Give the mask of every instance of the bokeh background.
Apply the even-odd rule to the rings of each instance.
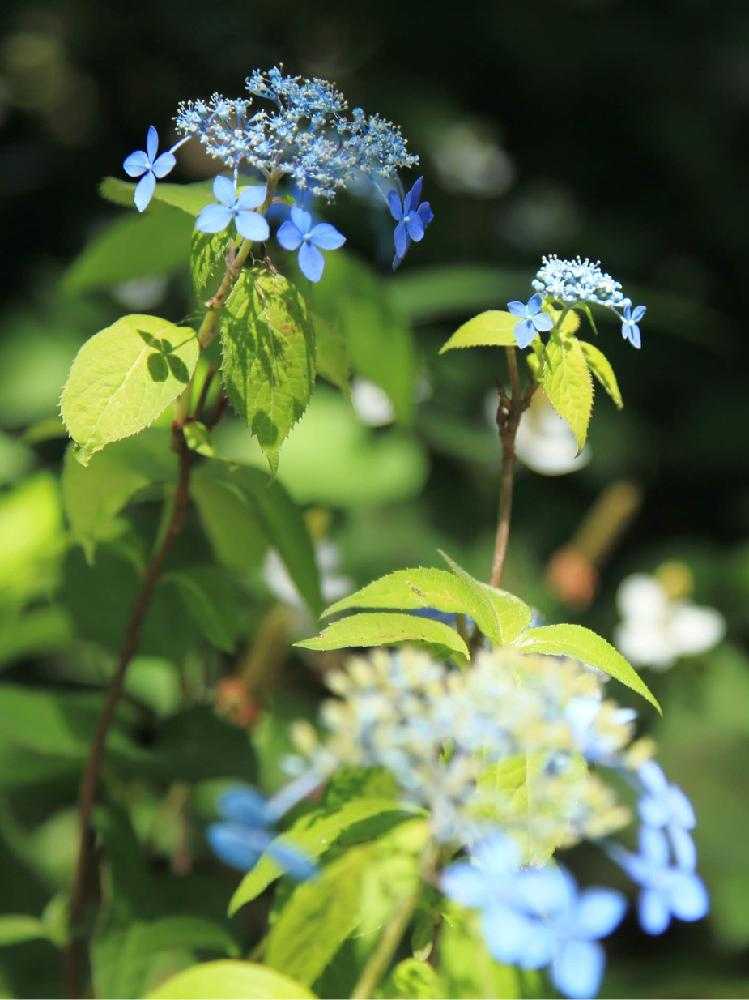
[[[748,345],[749,283],[745,280],[749,114],[749,5],[707,0],[553,0],[437,6],[425,3],[220,4],[4,0],[0,44],[0,237],[3,243],[0,325],[0,853],[3,911],[37,914],[69,884],[76,780],[93,714],[86,697],[101,683],[96,650],[108,642],[92,594],[98,585],[66,550],[57,479],[66,442],[54,425],[60,388],[79,343],[123,311],[153,310],[178,320],[188,309],[183,230],[177,227],[147,265],[75,258],[126,214],[97,197],[97,186],[155,123],[166,135],[179,98],[239,93],[248,69],[283,61],[288,71],[333,78],[350,99],[399,122],[418,153],[436,220],[395,277],[389,274],[391,227],[382,210],[342,199],[328,215],[349,235],[349,248],[366,267],[356,294],[381,302],[359,313],[376,358],[367,373],[389,393],[398,420],[363,426],[346,403],[324,388],[282,459],[281,475],[337,551],[339,574],[358,584],[396,567],[437,563],[441,546],[481,576],[489,571],[499,456],[486,409],[500,366],[489,351],[438,359],[438,345],[468,315],[525,294],[542,252],[597,256],[648,309],[641,353],[626,346],[613,325],[602,323],[600,342],[618,372],[627,406],[621,414],[599,393],[585,468],[555,480],[525,470],[520,476],[506,584],[554,618],[585,622],[612,637],[617,621],[615,595],[622,578],[675,560],[697,603],[720,609],[728,634],[716,648],[646,677],[664,703],[665,719],[642,723],[660,742],[663,761],[697,804],[701,863],[714,898],[710,920],[650,941],[630,922],[612,943],[604,996],[749,996],[749,781],[749,604]],[[131,769],[120,779],[119,800],[153,865],[179,872],[177,819],[186,795],[200,829],[202,781],[246,775],[247,727],[263,782],[273,786],[284,721],[320,696],[305,668],[262,630],[278,607],[267,571],[248,614],[241,656],[190,667],[188,709],[168,655],[140,663],[130,694],[171,725],[169,740],[188,731],[208,756],[150,784]],[[0,994],[60,995],[53,944],[36,941],[0,949]],[[604,554],[596,567],[555,560],[611,483],[631,483],[640,505],[626,524],[615,508],[603,511]],[[191,892],[219,915],[233,883],[196,849]],[[285,686],[268,679],[248,691],[243,672],[261,633]],[[205,178],[208,166],[196,154],[183,156],[175,180]],[[611,877],[591,855],[577,861],[588,876]],[[285,604],[288,633],[313,629]],[[229,427],[226,447],[245,447]]]

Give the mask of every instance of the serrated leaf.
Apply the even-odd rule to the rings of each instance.
[[[462,325],[443,345],[440,349],[440,355],[452,349],[488,346],[497,346],[504,347],[516,345],[515,328],[519,321],[517,317],[505,311],[499,310],[489,310],[474,317]]]
[[[603,671],[627,686],[645,698],[661,713],[660,705],[649,689],[626,659],[609,643],[594,632],[582,626],[571,624],[558,624],[529,629],[521,635],[516,644],[525,652],[544,655],[567,656]]]
[[[228,566],[245,572],[258,562],[263,550],[258,538],[258,531],[266,542],[276,549],[296,587],[315,617],[319,614],[322,604],[319,574],[312,541],[302,513],[281,484],[261,469],[234,466],[218,461],[212,461],[194,471],[191,484],[191,494],[196,502],[204,528],[218,555]]]
[[[185,213],[163,204],[157,204],[145,216],[137,213],[118,219],[92,239],[65,273],[62,282],[64,292],[78,294],[136,279],[169,274],[184,266],[186,249],[189,245],[192,228],[191,220]]]
[[[238,960],[221,960],[197,965],[178,973],[148,995],[149,1000],[306,1000],[315,996],[306,987],[279,972],[257,964]]]
[[[176,481],[176,456],[171,449],[168,432],[160,429],[150,429],[134,438],[113,444],[110,448],[95,455],[85,468],[75,457],[74,446],[68,449],[65,456],[61,483],[63,506],[73,541],[81,545],[90,564],[93,560],[97,543],[116,537],[118,526],[117,515],[138,492],[155,483]]]
[[[190,267],[194,294],[197,301],[202,304],[216,293],[227,267],[227,253],[233,241],[232,237],[226,231],[215,234],[208,234],[196,230],[192,236],[190,256]]]
[[[134,314],[123,317],[88,340],[77,354],[61,396],[61,413],[70,435],[79,446],[79,457],[84,466],[95,453],[109,443],[129,437],[148,427],[186,388],[197,364],[199,348],[195,332],[154,316]]]
[[[364,797],[351,800],[334,810],[320,809],[304,815],[294,822],[279,838],[279,842],[292,844],[312,860],[317,860],[334,845],[340,836],[353,827],[373,817],[389,813],[408,816],[394,800]],[[256,898],[283,874],[283,870],[269,855],[264,854],[253,869],[245,876],[235,892],[229,905],[229,914],[234,915],[242,906]]]
[[[440,554],[448,564],[453,572],[465,585],[471,593],[471,606],[470,613],[480,630],[496,645],[503,645],[513,641],[531,619],[531,610],[523,601],[508,592],[495,588],[475,579],[445,553],[440,550]]]
[[[201,181],[183,185],[167,182],[159,182],[156,186],[152,202],[160,202],[178,209],[191,216],[197,216],[204,207],[215,200],[212,189],[212,181]],[[103,198],[125,207],[134,208],[133,195],[136,184],[108,176],[100,183],[99,192]],[[237,189],[241,192],[242,188]]]
[[[295,643],[298,647],[321,651],[353,647],[366,647],[397,644],[403,642],[423,642],[445,649],[469,659],[468,649],[457,631],[440,622],[405,614],[387,613],[356,614],[333,623],[324,628],[318,636]]]
[[[604,354],[592,344],[586,341],[579,341],[590,370],[598,380],[617,407],[621,409],[624,405],[616,376],[610,363]]]
[[[229,399],[237,413],[244,418],[260,445],[273,471],[277,469],[280,446],[307,406],[315,378],[315,343],[312,325],[303,296],[282,276],[258,268],[242,272],[221,314],[220,331],[222,350],[222,378]]]
[[[567,422],[574,434],[579,451],[585,446],[593,401],[593,385],[591,375],[579,340],[571,335],[559,340],[553,339],[547,343],[545,351],[545,361],[541,374],[541,383],[551,403],[560,416]]]

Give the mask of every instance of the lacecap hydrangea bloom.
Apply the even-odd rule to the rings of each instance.
[[[431,208],[416,195],[411,214],[405,203],[422,184],[419,178],[406,199],[401,198],[402,185],[398,174],[418,165],[418,156],[409,152],[399,127],[378,115],[367,114],[360,106],[349,110],[344,96],[327,80],[286,75],[278,65],[266,71],[254,70],[245,81],[246,95],[231,99],[217,93],[208,98],[184,101],[179,106],[175,121],[180,140],[157,158],[158,136],[153,126],[149,129],[146,150],[134,152],[123,163],[128,175],[141,178],[135,192],[135,205],[144,212],[154,193],[157,181],[174,169],[176,149],[195,138],[229,176],[222,176],[215,203],[198,215],[197,228],[204,232],[220,232],[234,222],[241,237],[259,242],[269,238],[262,225],[250,215],[266,216],[282,183],[290,190],[331,201],[340,190],[360,188],[363,178],[382,194],[391,214],[396,200],[404,220],[395,239],[397,256],[401,259],[409,243],[422,237],[424,228],[432,218]],[[313,223],[308,200],[294,207],[307,215],[309,226],[293,216],[278,230],[279,244],[285,249],[298,250],[301,270],[311,281],[318,281],[325,263],[320,251],[339,248],[346,238],[325,221]],[[255,197],[258,187],[242,187],[240,177],[245,173],[266,183],[266,197],[259,202]]]
[[[605,675],[574,660],[502,650],[480,650],[469,668],[455,669],[407,648],[392,654],[382,651],[351,659],[346,669],[327,676],[336,697],[322,706],[324,734],[319,741],[309,726],[299,726],[297,770],[325,775],[342,766],[384,769],[394,776],[405,805],[426,812],[434,839],[442,845],[443,856],[458,856],[438,877],[443,892],[456,903],[479,911],[487,947],[497,960],[524,968],[546,969],[555,987],[567,997],[589,997],[596,993],[606,964],[600,940],[616,928],[626,909],[622,894],[603,887],[579,889],[571,875],[553,859],[556,851],[587,840],[597,844],[631,877],[639,891],[639,917],[647,933],[661,933],[673,917],[696,921],[708,912],[708,894],[696,871],[696,851],[691,835],[697,819],[685,793],[669,782],[651,756],[651,742],[634,739],[635,712],[606,697]],[[634,816],[639,822],[638,849],[635,853],[613,838]],[[607,779],[617,771],[633,794],[622,801]]]
[[[551,330],[554,326],[553,315],[560,324],[569,310],[589,311],[591,306],[606,308],[614,313],[620,321],[623,338],[637,348],[641,346],[640,322],[645,316],[646,306],[633,306],[632,300],[624,294],[621,283],[602,269],[600,262],[580,257],[565,259],[553,254],[543,256],[541,265],[531,283],[534,293],[526,303],[515,300],[508,303],[508,310],[519,318],[515,331],[517,345],[522,348],[528,347],[539,333]]]

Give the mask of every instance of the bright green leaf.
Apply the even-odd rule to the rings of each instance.
[[[496,645],[503,645],[513,641],[531,619],[531,610],[525,603],[513,595],[477,580],[469,574],[445,553],[440,552],[452,571],[467,587],[471,596],[470,606],[467,610],[481,631]]]
[[[351,608],[405,610],[432,608],[449,613],[466,613],[471,602],[470,590],[463,581],[447,570],[419,567],[395,571],[380,578],[329,606],[325,611],[323,618]]]
[[[279,449],[292,427],[302,416],[309,400],[315,377],[315,346],[313,329],[304,300],[296,289],[281,275],[257,268],[242,271],[221,315],[220,328],[223,359],[222,376],[227,394],[236,412],[243,417],[259,443],[273,471],[277,470]]]
[[[116,443],[105,451],[95,455],[85,468],[77,459],[72,446],[66,453],[62,476],[62,494],[64,511],[68,520],[73,540],[81,545],[89,562],[93,561],[96,543],[116,537],[118,527],[117,516],[134,495],[154,483],[170,482],[176,480],[176,457],[171,449],[168,432],[160,429],[151,429],[134,438]]]
[[[107,444],[133,435],[149,426],[186,389],[197,362],[199,351],[197,339],[192,328],[180,327],[154,316],[134,314],[123,317],[88,340],[77,354],[61,396],[61,410],[67,429],[80,448],[80,458],[84,465]]]
[[[393,613],[361,613],[332,623],[322,630],[319,636],[294,643],[299,647],[320,651],[352,647],[366,647],[397,644],[403,642],[421,642],[447,649],[469,659],[468,649],[457,631],[440,622],[412,615]]]
[[[582,340],[580,345],[591,372],[598,380],[617,407],[622,409],[623,403],[621,393],[616,376],[609,361],[599,349],[589,342]]]
[[[9,602],[22,602],[49,589],[56,580],[59,560],[64,544],[61,503],[58,484],[53,476],[46,472],[37,472],[0,496],[0,597]]]
[[[151,204],[162,202],[192,216],[197,216],[204,207],[215,200],[212,189],[212,183],[207,180],[183,185],[167,182],[158,183]],[[133,194],[136,184],[107,176],[100,184],[99,191],[104,198],[118,205],[134,209]]]
[[[593,385],[591,375],[579,340],[572,336],[559,340],[554,339],[548,342],[545,352],[545,362],[541,372],[541,383],[552,405],[573,431],[579,450],[585,446],[593,402]]]
[[[516,345],[515,330],[519,319],[508,312],[500,310],[489,310],[474,317],[462,325],[442,346],[439,353],[442,354],[452,349],[489,346],[508,347]]]
[[[559,624],[528,629],[520,636],[516,644],[524,652],[546,655],[567,656],[603,671],[641,695],[653,705],[660,714],[661,710],[658,702],[630,664],[610,643],[589,629],[573,624]]]
[[[320,809],[307,813],[294,822],[279,838],[279,843],[289,843],[313,860],[317,860],[332,847],[341,835],[367,820],[387,814],[404,817],[408,815],[394,800],[362,797],[353,799],[334,810]],[[235,892],[229,906],[230,915],[255,898],[283,874],[283,870],[269,854],[264,854],[254,868],[245,876]]]
[[[401,961],[393,970],[386,986],[386,996],[406,1000],[438,1000],[447,996],[445,987],[436,971],[428,962],[414,958],[408,958]]]
[[[517,971],[511,967],[503,965],[493,960],[486,947],[477,914],[450,903],[445,914],[439,942],[439,970],[445,983],[447,996],[481,998],[518,998],[521,994]]]
[[[308,989],[281,973],[267,967],[244,961],[221,960],[197,965],[178,973],[147,996],[149,1000],[306,1000],[315,996]]]
[[[35,917],[22,914],[1,914],[0,919],[0,947],[22,943],[32,940],[49,937],[43,922]]]

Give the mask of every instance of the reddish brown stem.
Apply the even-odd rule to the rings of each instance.
[[[179,472],[170,518],[160,544],[154,553],[147,567],[126,628],[116,667],[101,711],[81,782],[78,805],[80,833],[76,868],[74,876],[69,910],[70,926],[70,942],[66,951],[66,975],[69,997],[77,999],[80,995],[81,972],[86,956],[85,944],[79,928],[88,895],[94,839],[91,822],[108,733],[121,697],[127,669],[139,645],[143,624],[152,601],[157,583],[166,557],[183,526],[189,502],[189,481],[192,455],[185,441],[181,426],[176,423],[173,427],[173,439],[179,462]]]

